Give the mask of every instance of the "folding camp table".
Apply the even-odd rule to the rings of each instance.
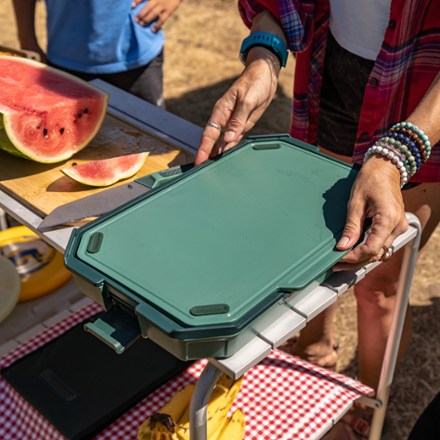
[[[252,340],[226,360],[210,359],[204,368],[197,383],[191,404],[191,437],[198,440],[206,440],[206,406],[219,375],[223,372],[234,378],[238,378],[255,366],[275,349],[304,327],[314,317],[337,300],[337,298],[377,266],[378,262],[353,272],[345,271],[333,275],[321,284],[313,283],[299,292],[292,299],[287,295],[275,305],[281,309],[276,320],[265,328],[257,332]],[[398,299],[394,313],[391,332],[388,341],[379,386],[373,398],[361,397],[362,401],[375,409],[370,440],[379,439],[385,415],[389,390],[392,382],[399,344],[420,238],[420,224],[415,216],[408,214],[410,226],[406,232],[396,239],[393,245],[393,252],[405,247],[404,268],[399,285]],[[174,116],[163,112],[157,113],[154,107],[97,80],[96,85],[110,93],[110,104],[109,113],[128,120],[132,124],[193,153],[200,137],[201,129]],[[69,227],[43,233],[37,230],[41,216],[6,192],[0,190],[0,207],[14,217],[21,223],[36,231],[50,244],[61,251],[65,249],[73,229]],[[346,405],[333,415],[329,422],[310,438],[318,438],[349,409],[351,405]],[[145,122],[146,111],[151,117]]]
[[[352,286],[362,279],[380,263],[372,263],[356,271],[346,271],[335,274],[329,278],[321,285],[309,292],[294,305],[293,309],[303,318],[295,323],[290,310],[286,310],[286,316],[282,317],[271,326],[263,331],[252,341],[248,345],[228,359],[222,360],[211,359],[196,385],[191,411],[191,421],[190,425],[195,438],[205,440],[206,436],[205,416],[207,403],[211,394],[205,390],[212,390],[219,376],[222,371],[235,378],[239,377],[255,365],[273,349],[282,344],[318,314],[334,302]],[[363,396],[359,399],[363,404],[374,408],[374,413],[369,440],[379,440],[386,412],[389,393],[393,378],[399,344],[409,297],[410,288],[416,260],[420,238],[420,223],[414,215],[408,213],[409,230],[397,238],[393,244],[393,252],[405,246],[404,263],[389,337],[387,343],[379,384],[373,399]],[[338,417],[335,421],[343,415],[349,408],[348,406]]]

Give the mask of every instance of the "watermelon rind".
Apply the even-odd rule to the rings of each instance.
[[[6,131],[6,128],[4,124],[5,115],[4,114],[0,112],[1,117],[0,120],[0,148],[9,153],[20,157],[26,157],[25,155],[16,148],[14,146],[10,140]]]
[[[59,96],[58,103],[48,110],[39,108],[30,98],[28,103],[26,97],[27,90],[23,90],[21,96],[17,96],[17,102],[12,102],[19,110],[14,110],[0,102],[0,148],[11,154],[42,163],[55,163],[67,160],[90,143],[101,127],[105,117],[108,103],[108,95],[85,81],[65,72],[34,60],[12,56],[0,56],[1,62],[22,63],[24,68],[31,66],[37,68],[43,78],[46,73],[57,79],[67,92],[77,89],[81,91],[83,96],[77,100],[78,105],[88,103],[84,113],[83,125],[76,123],[83,115],[80,111],[77,115],[76,98]],[[41,140],[41,133],[38,141],[26,142],[19,136],[24,134],[13,125],[23,121],[29,125],[33,124],[39,128],[39,118],[51,121],[55,118],[55,123],[60,125],[49,126],[46,136]],[[44,138],[54,145],[53,149],[46,148]],[[47,92],[52,94],[51,99],[57,99],[56,90],[51,90]],[[62,138],[54,129],[62,125],[60,131],[61,135],[67,130]],[[41,98],[41,90],[44,90],[44,81],[40,81],[39,88]],[[83,95],[89,91],[90,95]],[[28,129],[27,124],[23,130]]]
[[[62,168],[61,170],[65,175],[82,184],[90,186],[99,187],[109,186],[121,180],[134,176],[142,167],[150,152],[142,152],[121,156],[88,162],[83,164]]]

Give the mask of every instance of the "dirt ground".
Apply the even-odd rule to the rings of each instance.
[[[200,125],[204,125],[216,100],[241,71],[241,65],[237,55],[240,41],[248,32],[239,19],[236,7],[236,0],[185,0],[177,12],[167,23],[165,27],[167,38],[165,57],[165,93],[167,110]],[[440,332],[440,281],[437,271],[440,248],[440,228],[437,228],[432,239],[419,259],[411,293],[410,307],[413,323],[413,333],[408,352],[396,371],[392,387],[383,438],[385,440],[405,440],[419,413],[439,389],[440,373],[440,344],[437,339]],[[356,304],[350,291],[339,300],[337,308],[336,335],[340,345],[337,371],[356,376]],[[283,71],[276,98],[253,132],[258,133],[284,133],[288,131],[294,61],[291,56],[287,68]],[[12,11],[11,0],[0,0],[0,45],[19,48]],[[43,48],[46,42],[44,26],[44,4],[38,1],[37,30]]]

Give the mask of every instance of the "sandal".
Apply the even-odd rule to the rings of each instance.
[[[331,350],[324,354],[317,354],[313,353],[313,348],[310,349],[309,353],[307,353],[307,349],[304,353],[300,353],[297,349],[296,345],[299,337],[293,337],[287,341],[282,345],[278,347],[281,350],[292,355],[297,356],[311,363],[312,364],[332,371],[336,371],[337,360],[338,356],[338,350],[339,346],[338,343],[333,343]]]
[[[367,440],[369,437],[372,418],[372,414],[364,412],[356,411],[356,409],[352,409],[342,417],[338,423],[321,439],[324,440]]]

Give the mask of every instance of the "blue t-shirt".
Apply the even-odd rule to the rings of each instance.
[[[85,73],[112,73],[123,72],[147,64],[162,51],[164,43],[164,35],[161,30],[156,33],[151,32],[152,23],[144,27],[134,21],[135,17],[145,4],[145,1],[132,10],[131,0],[46,0],[47,14],[47,36],[48,42],[47,55],[50,62],[64,68]]]

